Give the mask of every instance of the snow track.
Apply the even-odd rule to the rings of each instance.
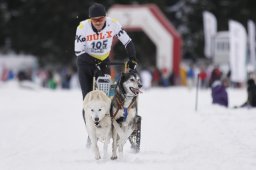
[[[256,170],[256,109],[229,109],[211,104],[210,90],[203,90],[199,92],[199,103],[197,112],[194,111],[195,95],[195,90],[190,90],[178,87],[165,89],[157,88],[147,91],[140,95],[139,100],[139,112],[142,117],[142,132],[141,151],[137,154],[132,153],[130,149],[130,144],[125,144],[124,158],[114,161],[107,159],[96,161],[91,151],[85,148],[87,133],[82,118],[82,104],[80,90],[63,91],[63,90],[52,91],[38,88],[34,90],[22,89],[13,82],[12,83],[1,85],[0,90],[0,170],[74,170],[95,169],[100,170],[113,169],[132,170],[150,169],[173,170]],[[245,89],[239,90],[229,89],[230,106],[242,104],[246,97]],[[111,154],[111,146],[109,146],[109,157]]]

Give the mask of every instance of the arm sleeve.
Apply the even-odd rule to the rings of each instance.
[[[85,45],[86,38],[84,32],[84,27],[83,23],[80,23],[78,27],[77,27],[75,39],[74,46],[75,55],[78,56],[84,53],[85,51],[86,46]]]
[[[125,47],[129,58],[132,59],[136,60],[136,53],[134,45],[131,39],[125,30],[122,29],[121,25],[118,21],[114,20],[114,28],[115,34],[117,37]]]
[[[116,20],[113,21],[114,32],[115,36],[120,40],[122,44],[126,47],[127,45],[131,40],[131,39],[128,35],[125,30],[123,30],[120,23]]]
[[[131,59],[136,60],[136,52],[135,47],[132,41],[130,41],[126,46],[126,50],[129,58]]]

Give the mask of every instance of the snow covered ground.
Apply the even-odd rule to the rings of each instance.
[[[198,111],[195,113],[195,89],[189,90],[183,87],[158,88],[154,88],[141,94],[139,100],[139,113],[142,117],[142,133],[141,150],[137,155],[131,152],[129,143],[126,144],[123,159],[113,161],[109,159],[95,160],[92,152],[85,147],[87,133],[82,119],[81,110],[82,104],[80,90],[58,90],[54,91],[40,88],[33,90],[18,87],[17,83],[12,82],[0,85],[0,170],[7,170],[114,170],[143,170],[233,170],[256,170],[256,109],[233,109],[230,107],[243,103],[246,98],[246,89],[228,89],[230,108],[225,108],[211,104],[210,90],[201,90],[199,93],[199,100]],[[109,155],[111,154],[109,147]]]

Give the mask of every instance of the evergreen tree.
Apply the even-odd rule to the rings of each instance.
[[[175,0],[171,1],[165,0],[142,0],[138,1],[132,0],[99,0],[95,1],[91,0],[82,1],[78,0],[15,0],[2,0],[0,4],[0,52],[4,52],[7,50],[12,50],[18,53],[22,53],[33,54],[39,57],[41,63],[70,63],[74,58],[74,39],[76,28],[80,21],[88,18],[88,8],[94,2],[98,2],[102,3],[108,8],[114,4],[134,4],[155,3],[161,9],[171,22],[181,34],[183,39],[183,53],[185,58],[194,58],[203,57],[204,40],[203,33],[202,13],[205,9],[211,12],[217,17],[218,27],[218,31],[228,29],[228,20],[233,19],[239,21],[247,28],[247,20],[250,19],[256,22],[256,1],[250,0]],[[155,46],[143,33],[137,32],[129,33],[134,40],[139,57],[154,58],[155,52]],[[122,50],[120,54],[125,54]],[[151,62],[150,63],[154,62],[153,58]]]

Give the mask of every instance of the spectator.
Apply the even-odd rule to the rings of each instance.
[[[187,86],[187,74],[186,69],[184,65],[181,65],[180,68],[179,72],[180,71],[179,73],[180,75],[180,85],[185,86]]]
[[[248,108],[252,107],[256,107],[256,85],[254,79],[249,79],[247,82],[247,93],[248,97],[246,102],[239,107],[248,107]],[[237,106],[234,107],[237,108]]]
[[[161,74],[158,68],[156,66],[153,70],[152,76],[152,80],[153,86],[158,86],[160,81]]]
[[[140,73],[143,86],[143,89],[148,90],[150,87],[151,89],[152,76],[149,70],[145,68],[143,68]]]
[[[54,79],[54,73],[51,71],[49,71],[48,74],[47,87],[51,89],[56,89],[57,88],[57,84],[55,80]]]
[[[228,97],[226,89],[226,85],[225,85],[223,80],[221,83],[220,79],[216,79],[212,84],[211,91],[212,99],[212,103],[214,104],[218,104],[223,106],[228,107]]]
[[[201,67],[199,74],[200,75],[198,75],[201,82],[201,86],[202,88],[206,88],[207,86],[207,74],[204,67]]]
[[[195,82],[194,83],[195,78],[195,74],[194,67],[191,63],[187,71],[187,84],[189,88],[192,88],[194,86]]]
[[[220,69],[219,70],[219,66],[217,66],[212,70],[210,79],[209,84],[210,88],[215,80],[220,80],[220,79],[222,75],[222,73]]]
[[[168,87],[170,85],[169,78],[169,72],[167,68],[163,68],[162,70],[161,79],[161,85],[164,87]]]
[[[176,77],[174,72],[171,72],[169,76],[169,84],[172,86],[176,85]]]
[[[1,78],[2,81],[7,81],[8,79],[8,75],[9,71],[7,67],[5,66],[4,65],[2,69],[1,73],[2,71]]]
[[[25,71],[21,70],[20,70],[17,75],[18,81],[20,81],[20,82],[28,79],[26,74]]]
[[[247,104],[252,107],[256,107],[256,87],[254,79],[249,79],[247,83],[248,87],[247,89],[248,95],[248,99]]]

